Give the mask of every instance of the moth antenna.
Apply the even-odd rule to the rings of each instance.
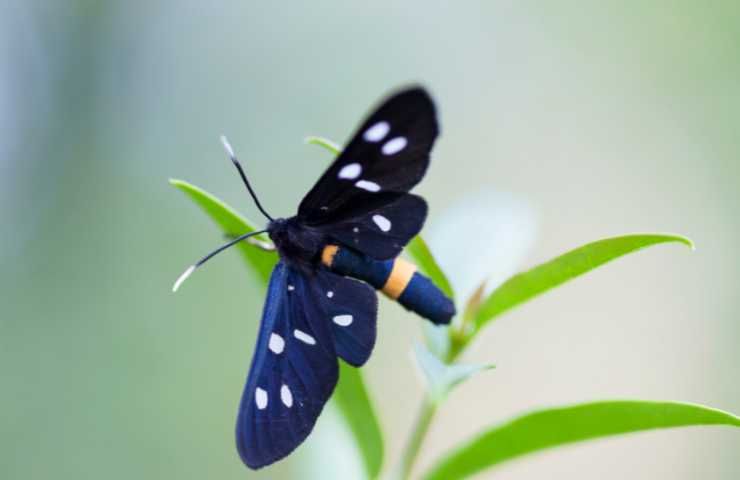
[[[251,186],[240,163],[237,158],[231,145],[223,134],[220,139],[228,155],[238,171],[248,191],[260,212],[270,221],[274,220],[265,210],[261,204],[257,196]]]
[[[178,277],[173,286],[172,291],[176,292],[184,281],[198,268],[214,256],[241,241],[256,235],[262,234],[267,232],[267,229],[258,231],[246,233],[219,247],[205,256],[197,262],[189,267]]]

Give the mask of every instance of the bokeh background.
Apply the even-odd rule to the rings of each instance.
[[[472,361],[493,361],[499,367],[458,388],[441,411],[423,451],[418,473],[454,444],[486,426],[529,408],[604,398],[677,399],[740,412],[740,298],[740,214],[740,3],[733,1],[389,2],[309,2],[299,3],[168,1],[8,1],[0,9],[0,477],[4,479],[155,478],[356,478],[360,467],[339,415],[330,408],[320,419],[315,434],[291,458],[259,474],[244,469],[233,447],[233,423],[256,332],[264,292],[233,251],[213,261],[173,296],[170,285],[183,268],[223,240],[218,229],[166,180],[181,177],[214,192],[256,220],[260,219],[217,141],[227,133],[271,213],[288,216],[328,162],[327,153],[302,143],[303,136],[316,133],[343,142],[373,103],[398,85],[420,81],[434,93],[444,129],[429,174],[418,190],[432,205],[427,235],[444,263],[463,248],[492,270],[530,266],[592,239],[636,231],[668,231],[689,235],[699,246],[695,252],[667,244],[615,262],[506,315],[486,330],[465,356]],[[480,478],[740,479],[740,437],[728,428],[692,428],[609,439],[521,459]],[[382,300],[379,344],[365,372],[387,436],[387,465],[394,465],[423,392],[409,353],[420,334],[419,319]],[[496,228],[454,231],[444,222],[464,215]]]

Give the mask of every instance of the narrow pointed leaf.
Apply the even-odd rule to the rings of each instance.
[[[429,322],[422,322],[421,325],[425,343],[430,352],[440,359],[448,359],[452,348],[451,336],[450,335],[451,330],[449,325],[436,325]]]
[[[417,235],[406,247],[406,251],[419,268],[421,272],[425,274],[449,297],[454,301],[454,292],[447,277],[432,254],[428,246],[421,235]],[[451,347],[450,343],[449,330],[448,326],[435,325],[430,322],[423,322],[422,327],[426,344],[435,355],[440,358],[447,358]]]
[[[309,136],[305,138],[305,143],[313,145],[317,145],[322,147],[326,149],[332,153],[332,154],[337,155],[341,152],[341,147],[334,142],[330,140],[323,137],[315,136]]]
[[[597,438],[647,430],[700,425],[724,425],[740,427],[740,418],[729,413],[699,405],[683,403],[626,400],[628,401],[605,401],[536,411],[519,417],[509,422],[491,429],[454,451],[425,474],[425,480],[451,480],[465,478],[483,470],[518,457],[558,446]]]
[[[211,219],[215,221],[226,235],[232,237],[258,230],[253,223],[247,220],[224,202],[208,192],[196,186],[181,180],[171,179],[170,183],[183,192],[201,208]],[[268,252],[242,241],[237,247],[242,253],[249,266],[255,270],[263,282],[267,282],[273,267],[277,261],[277,256],[275,252]]]
[[[417,364],[424,375],[428,388],[430,398],[435,402],[441,402],[451,390],[462,382],[479,372],[493,368],[493,365],[485,365],[456,363],[448,364],[444,363],[424,346],[416,343],[414,350]]]
[[[473,324],[477,330],[504,312],[533,298],[557,286],[581,275],[619,257],[652,245],[670,242],[678,242],[693,248],[692,241],[682,236],[665,234],[635,234],[604,239],[584,245],[530,270],[513,276],[492,292],[479,308]]]
[[[466,323],[471,321],[475,318],[480,307],[484,300],[487,281],[484,280],[475,290],[468,300],[465,309],[463,313],[463,319]]]
[[[426,274],[447,296],[454,300],[454,292],[448,278],[442,270],[432,254],[427,244],[421,236],[416,236],[406,247],[406,251],[414,260],[418,265],[422,272]]]
[[[348,365],[340,361],[340,379],[333,395],[333,400],[343,415],[355,439],[363,459],[368,478],[373,479],[378,478],[382,466],[384,452],[382,432],[369,395],[364,383],[361,370]]]

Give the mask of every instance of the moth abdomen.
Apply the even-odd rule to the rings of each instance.
[[[418,272],[416,266],[401,258],[385,260],[377,260],[361,254],[350,249],[328,244],[322,252],[322,263],[333,271],[342,275],[350,276],[365,281],[405,307],[436,324],[448,324],[455,314],[455,305],[429,278]]]

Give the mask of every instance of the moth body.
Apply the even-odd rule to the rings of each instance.
[[[285,219],[281,217],[270,222],[267,229],[270,238],[274,244],[282,260],[288,264],[308,273],[315,269],[319,261],[320,253],[328,241],[326,234],[319,230],[306,225],[296,216]]]

